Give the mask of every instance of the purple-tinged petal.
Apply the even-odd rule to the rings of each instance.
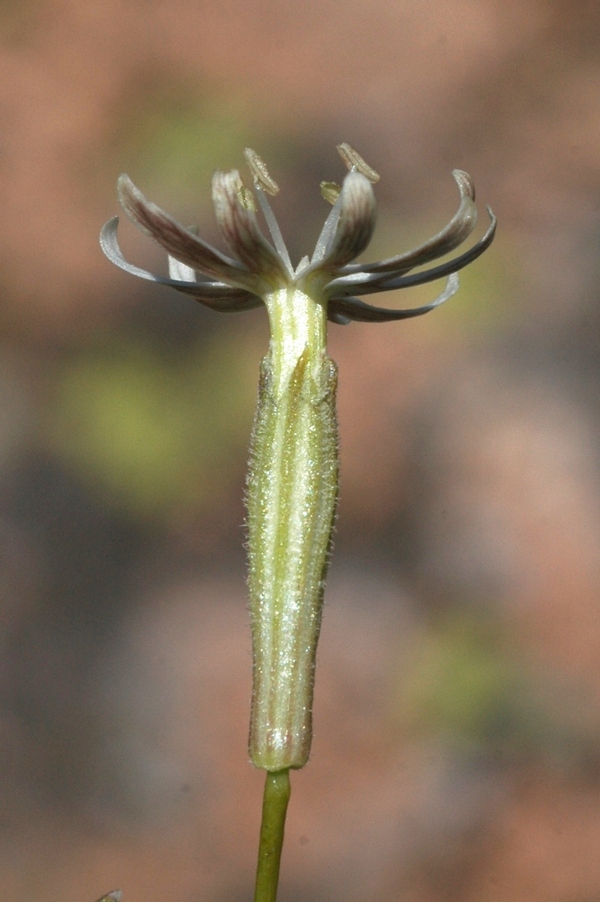
[[[299,274],[303,277],[318,272],[328,273],[340,269],[363,252],[369,244],[375,227],[376,211],[376,203],[370,181],[358,171],[352,171],[345,177],[341,191],[327,219],[318,241],[311,263]]]
[[[475,227],[477,220],[477,212],[475,204],[475,189],[471,177],[464,171],[454,170],[452,174],[458,186],[461,199],[458,210],[445,228],[418,247],[405,253],[375,263],[363,265],[359,264],[346,267],[344,274],[354,272],[402,274],[417,266],[423,265],[431,260],[436,259],[452,251],[467,239]]]
[[[163,277],[149,272],[127,262],[123,256],[117,239],[118,217],[114,217],[103,226],[100,236],[100,245],[105,255],[110,261],[123,270],[140,278],[173,288],[192,297],[202,303],[216,310],[227,312],[250,309],[260,306],[262,302],[260,298],[248,291],[232,287],[224,283],[211,281],[191,281],[186,278],[181,280]]]
[[[121,204],[128,217],[143,231],[155,240],[169,253],[182,262],[217,280],[239,287],[250,288],[247,268],[235,260],[230,258],[200,239],[190,230],[185,228],[155,204],[147,200],[127,175],[122,175],[118,181],[118,193]]]
[[[261,232],[254,211],[242,196],[243,186],[238,172],[234,170],[228,173],[216,172],[213,178],[213,200],[218,226],[224,240],[230,249],[249,271],[266,282],[273,281],[285,282],[289,280],[289,274],[280,257]]]
[[[328,319],[333,322],[344,325],[351,321],[374,322],[391,322],[419,316],[429,312],[439,306],[456,293],[459,283],[457,274],[453,273],[449,277],[444,291],[433,301],[420,307],[400,310],[394,310],[387,308],[376,307],[365,303],[356,298],[336,298],[328,303]]]
[[[321,265],[324,269],[337,268],[344,266],[361,254],[367,247],[373,235],[376,217],[376,203],[370,181],[358,171],[352,171],[345,177],[340,196],[341,206],[338,224],[330,245],[327,249]]]
[[[479,257],[490,245],[494,239],[497,222],[492,210],[487,207],[491,223],[483,237],[470,249],[457,257],[430,269],[411,275],[404,275],[398,276],[394,273],[381,273],[357,272],[334,279],[325,287],[330,298],[337,298],[345,296],[360,295],[403,288],[434,281],[459,271]]]

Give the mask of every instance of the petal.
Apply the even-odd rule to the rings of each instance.
[[[444,291],[433,301],[421,307],[399,310],[376,307],[365,303],[356,298],[350,298],[334,299],[328,303],[328,319],[339,324],[346,324],[351,321],[374,322],[388,322],[410,318],[422,315],[438,307],[456,293],[459,283],[457,274],[453,273],[449,277]]]
[[[417,266],[423,265],[431,260],[436,259],[452,251],[467,239],[475,227],[477,220],[477,212],[475,204],[475,189],[472,179],[467,173],[460,170],[454,170],[452,174],[458,186],[461,199],[458,210],[445,228],[418,247],[405,253],[375,263],[348,267],[347,272],[357,271],[378,273],[389,272],[399,275]]]
[[[171,255],[168,255],[168,263],[169,275],[171,279],[186,282],[197,282],[198,280],[194,269],[179,261]]]
[[[341,190],[326,220],[317,242],[310,264],[304,267],[298,266],[297,274],[307,275],[316,271],[338,269],[344,265],[343,261],[352,260],[367,247],[374,231],[376,206],[374,194],[369,181],[365,176],[357,172],[351,172],[346,176]]]
[[[249,287],[246,268],[240,263],[223,254],[199,238],[181,225],[156,205],[148,201],[125,174],[118,179],[118,191],[121,204],[127,215],[140,229],[153,238],[168,252],[184,263],[216,279],[236,286]]]
[[[276,280],[287,281],[289,277],[287,270],[280,257],[261,232],[254,212],[242,199],[242,183],[238,172],[234,170],[228,173],[216,172],[213,178],[213,201],[218,225],[223,238],[231,250],[253,274],[269,281]]]
[[[226,312],[251,309],[260,306],[262,302],[260,298],[245,290],[231,287],[223,283],[211,281],[198,282],[187,279],[177,279],[161,277],[128,263],[123,256],[117,239],[118,217],[114,217],[103,226],[100,236],[100,245],[105,255],[110,261],[123,270],[140,278],[170,287],[188,295],[214,309]],[[179,268],[178,272],[183,275],[183,271]]]
[[[374,193],[369,180],[359,172],[353,170],[345,177],[341,192],[334,209],[339,205],[339,220],[323,256],[319,262],[314,262],[319,269],[339,269],[361,254],[369,244],[375,227],[376,205]]]
[[[483,237],[469,250],[455,258],[430,269],[411,275],[398,275],[393,272],[374,273],[370,272],[359,272],[337,278],[331,281],[326,287],[326,291],[331,298],[337,298],[346,295],[360,295],[408,287],[433,281],[457,272],[479,257],[490,245],[494,239],[497,221],[492,211],[488,206],[491,223]]]

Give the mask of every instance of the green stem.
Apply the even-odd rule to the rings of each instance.
[[[261,828],[254,902],[276,902],[277,890],[287,808],[290,796],[289,769],[272,772],[267,772],[264,791]]]

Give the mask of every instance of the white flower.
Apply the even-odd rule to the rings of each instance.
[[[100,241],[107,258],[124,270],[139,277],[173,287],[216,310],[224,312],[246,310],[259,306],[266,295],[284,287],[296,287],[326,306],[328,320],[342,324],[355,320],[380,323],[424,314],[452,296],[458,288],[457,272],[481,255],[493,241],[497,221],[488,207],[491,223],[483,237],[467,251],[432,268],[413,273],[416,268],[449,254],[466,240],[476,226],[475,190],[469,174],[459,170],[452,172],[460,193],[459,209],[444,229],[415,249],[375,263],[352,263],[367,247],[374,231],[376,207],[372,183],[379,178],[347,144],[337,148],[350,169],[340,190],[330,184],[322,185],[324,196],[336,198],[311,258],[306,257],[294,268],[266,194],[279,191],[259,157],[248,149],[245,155],[253,174],[254,196],[243,184],[237,171],[214,174],[212,192],[218,227],[231,256],[212,247],[144,197],[125,174],[118,181],[119,200],[128,217],[168,252],[170,278],[160,277],[125,261],[117,240],[118,216],[108,221],[102,229]],[[394,310],[371,306],[360,300],[360,296],[422,284],[446,277],[448,281],[442,293],[433,302],[415,309]],[[264,217],[273,243],[265,238],[256,218],[254,195]]]

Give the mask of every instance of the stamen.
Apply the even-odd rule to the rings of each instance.
[[[289,254],[277,221],[266,196],[260,185],[256,183],[255,187],[256,193],[261,210],[277,251],[290,276],[293,276],[294,271]]]
[[[371,183],[377,183],[380,179],[379,174],[367,164],[365,160],[347,143],[342,143],[336,148],[347,167],[350,171],[355,170],[364,175]]]
[[[323,259],[337,229],[342,207],[341,192],[336,200],[327,218],[317,241],[313,255],[311,259],[311,265],[318,263]]]
[[[264,162],[255,151],[247,147],[244,151],[244,156],[249,167],[252,173],[255,184],[261,186],[270,196],[275,196],[280,190],[277,184],[271,177]]]
[[[320,185],[321,194],[324,200],[325,200],[333,205],[337,200],[341,192],[341,187],[335,182],[322,181]]]

